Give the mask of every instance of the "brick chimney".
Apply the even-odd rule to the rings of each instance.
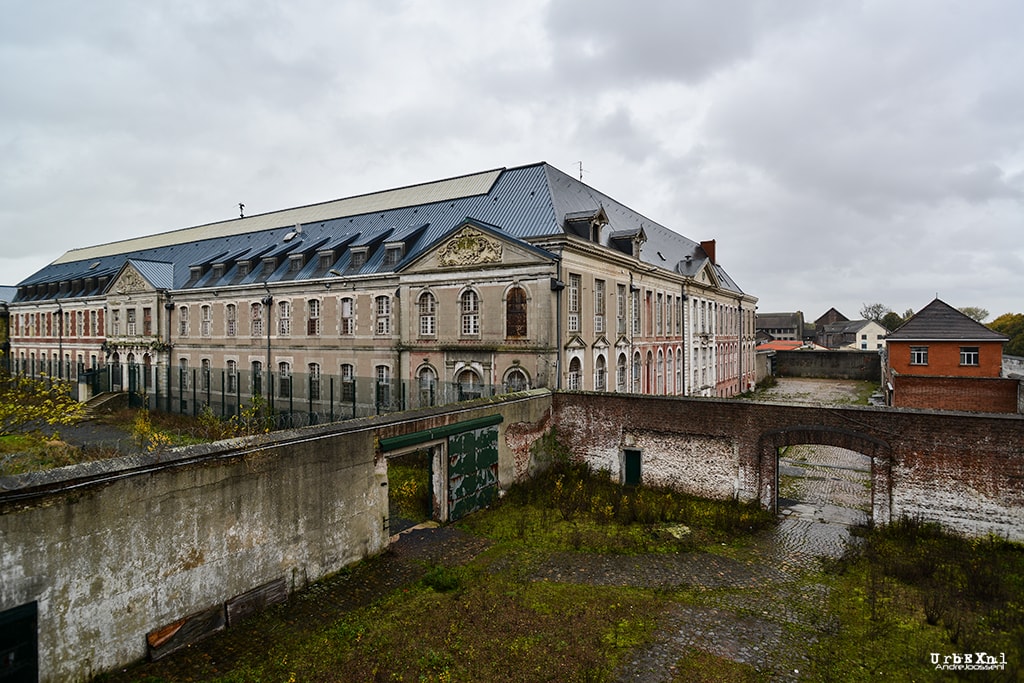
[[[716,255],[716,244],[715,240],[700,241],[700,246],[713,264],[717,264]]]

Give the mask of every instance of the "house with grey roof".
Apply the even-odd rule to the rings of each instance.
[[[755,297],[743,290],[718,260],[714,240],[693,241],[544,162],[515,168],[504,168],[74,249],[19,283],[11,304],[12,360],[16,373],[72,378],[84,396],[95,391],[123,391],[146,397],[152,407],[192,412],[207,406],[227,415],[260,394],[281,412],[298,418],[365,414],[531,387],[728,397],[754,385]]]
[[[887,336],[883,369],[887,402],[890,406],[969,411],[1014,413],[1022,412],[1022,383],[1002,376],[1002,350],[1007,338],[969,317],[943,301],[935,299]]]

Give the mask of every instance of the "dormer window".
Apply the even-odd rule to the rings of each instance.
[[[394,243],[390,244],[387,244],[385,250],[384,265],[387,267],[392,267],[398,263],[403,258],[405,246],[404,243]]]
[[[202,266],[191,266],[190,269],[190,281],[193,282],[197,281],[203,274],[203,270]]]
[[[289,272],[294,273],[299,272],[302,268],[304,264],[304,259],[302,255],[297,255],[289,257]]]
[[[364,248],[353,249],[351,254],[350,269],[355,269],[363,267],[367,261],[368,249],[364,247]]]
[[[275,271],[277,267],[277,263],[276,258],[272,257],[262,259],[263,269],[263,273],[266,277],[270,275]]]
[[[225,264],[216,264],[212,266],[213,275],[213,279],[217,280],[221,279],[224,275],[225,271]]]
[[[318,255],[318,271],[326,271],[331,268],[335,259],[333,250],[327,252],[323,252]]]
[[[249,274],[251,265],[249,261],[242,261],[238,263],[238,276],[245,276]]]

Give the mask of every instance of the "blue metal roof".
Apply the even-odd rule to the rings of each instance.
[[[353,247],[370,247],[366,264],[355,271],[363,274],[387,272],[419,256],[468,218],[494,227],[510,239],[527,240],[564,233],[565,215],[605,209],[609,222],[602,239],[607,247],[609,234],[644,231],[648,239],[641,252],[641,261],[681,273],[677,265],[686,255],[703,254],[698,244],[651,220],[546,163],[503,170],[486,193],[360,215],[346,216],[298,225],[291,223],[277,228],[133,251],[77,261],[50,264],[20,283],[19,301],[52,298],[48,290],[32,294],[24,287],[113,275],[128,261],[167,264],[160,273],[161,283],[171,289],[210,287],[326,276],[313,253],[326,250],[338,250],[333,268],[345,271]],[[399,264],[384,265],[383,241],[406,241],[405,255]],[[289,270],[287,254],[305,253],[309,259],[298,274]],[[271,256],[283,257],[270,278],[264,274],[259,259]],[[720,268],[718,273],[725,288],[741,291]],[[238,261],[253,260],[248,275],[239,276]],[[223,263],[226,267],[223,275],[213,276],[212,263]],[[192,281],[191,267],[205,268],[202,276]],[[81,289],[80,297],[99,292]]]

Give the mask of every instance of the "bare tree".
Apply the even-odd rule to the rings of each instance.
[[[860,313],[861,319],[869,320],[880,323],[886,314],[890,312],[890,308],[881,303],[874,303],[870,304],[863,304]]]
[[[982,322],[989,315],[989,311],[980,307],[968,306],[966,307],[960,307],[958,310],[969,317],[978,322]]]

